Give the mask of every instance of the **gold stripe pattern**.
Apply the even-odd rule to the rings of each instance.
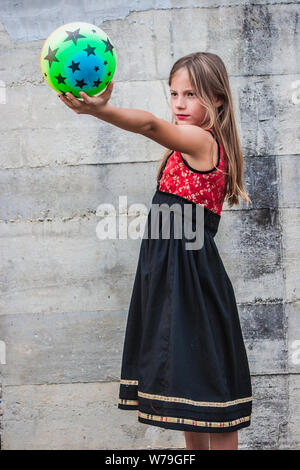
[[[138,391],[138,396],[148,399],[154,399],[160,401],[172,402],[183,403],[195,406],[219,407],[226,407],[252,401],[253,397],[252,396],[238,399],[226,402],[213,402],[197,401],[181,397],[167,396],[152,394]],[[121,379],[120,382],[121,384],[130,385],[138,385],[138,380],[127,380]]]
[[[121,384],[128,385],[138,385],[138,380],[127,380],[121,379],[120,382]]]
[[[132,400],[122,399],[121,398],[118,400],[119,404],[132,406],[136,406],[140,403],[139,402],[135,400]]]
[[[248,402],[252,400],[252,396],[231,401],[225,402],[214,402],[196,401],[184,398],[158,395],[151,394],[138,391],[138,396],[145,398],[153,399],[161,401],[171,402],[175,402],[189,404],[195,406],[219,407],[226,407],[238,404]]]
[[[153,421],[168,422],[172,423],[190,425],[194,426],[211,427],[219,428],[235,426],[241,423],[246,422],[250,420],[250,416],[242,417],[232,421],[223,422],[219,422],[199,421],[190,419],[175,417],[171,417],[152,415],[144,413],[139,411],[138,416],[146,420]]]

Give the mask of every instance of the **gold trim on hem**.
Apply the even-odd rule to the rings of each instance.
[[[152,399],[160,401],[173,402],[188,404],[195,406],[219,407],[226,407],[252,401],[253,397],[252,396],[238,399],[226,402],[213,402],[197,401],[180,397],[168,396],[159,395],[142,392],[138,390],[138,396],[148,399]],[[130,385],[138,385],[138,380],[123,380],[123,378],[120,382],[121,384]]]
[[[231,421],[223,422],[219,422],[199,421],[185,418],[150,415],[139,411],[138,416],[145,420],[152,421],[166,422],[179,424],[183,424],[195,426],[208,427],[214,427],[219,428],[235,426],[241,423],[245,422],[250,421],[250,416],[239,418],[235,420]]]
[[[121,379],[120,382],[121,384],[128,385],[138,385],[138,380],[127,380]]]
[[[121,398],[118,400],[119,404],[131,406],[136,406],[140,403],[139,402],[135,400],[132,400],[122,399]]]
[[[171,402],[175,402],[193,405],[193,406],[222,407],[226,407],[246,402],[252,401],[252,397],[248,397],[226,402],[212,402],[198,401],[177,397],[164,396],[151,394],[138,391],[138,396],[145,398],[153,399],[161,401]]]

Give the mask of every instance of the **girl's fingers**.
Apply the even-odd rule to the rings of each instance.
[[[74,97],[72,93],[69,92],[64,95],[60,95],[61,100],[69,107],[75,111],[79,111],[80,106],[81,102],[76,98]]]
[[[68,100],[65,95],[61,94],[59,95],[58,95],[61,100],[62,101],[67,104],[68,102]]]
[[[113,81],[111,81],[106,88],[99,96],[103,96],[104,94],[104,96],[108,93],[110,93],[113,85]]]
[[[68,92],[67,94],[66,92],[66,96],[69,101],[75,105],[76,105],[78,101],[77,98],[74,97],[72,93]]]
[[[92,98],[84,92],[80,90],[79,94],[83,101],[81,101],[75,97],[72,93],[68,92],[67,93],[58,95],[63,102],[70,108],[74,111],[78,113],[85,113],[89,108],[85,107],[94,103],[94,100],[93,96]],[[112,92],[113,86],[114,84],[113,79],[108,85],[104,91],[97,97],[104,99],[103,103],[106,103],[109,99]]]
[[[64,94],[61,94],[59,95],[61,99],[65,102],[70,102],[70,100],[66,94],[62,95]]]
[[[67,105],[70,107],[71,106],[71,102],[70,101],[67,97],[66,95],[60,95],[60,99]]]
[[[90,99],[89,94],[88,96],[85,92],[81,91],[83,92],[79,92],[79,93],[81,97],[84,101],[84,102],[88,104],[90,101]]]

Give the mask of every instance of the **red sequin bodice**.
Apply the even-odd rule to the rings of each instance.
[[[225,175],[223,171],[227,172],[227,163],[223,149],[216,138],[218,146],[218,161],[216,167],[211,170],[203,171],[197,170],[191,167],[188,163],[178,151],[174,151],[169,155],[161,176],[158,186],[159,190],[165,192],[175,194],[192,201],[197,204],[203,205],[208,209],[220,215],[222,210],[225,196]],[[215,138],[214,131],[211,130]]]

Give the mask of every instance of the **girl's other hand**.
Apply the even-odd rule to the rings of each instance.
[[[83,99],[83,101],[76,98],[73,94],[69,92],[64,95],[60,93],[58,96],[68,107],[78,114],[87,114],[96,115],[106,105],[109,100],[111,96],[114,84],[112,79],[106,88],[100,95],[91,97],[82,91],[79,93]]]

